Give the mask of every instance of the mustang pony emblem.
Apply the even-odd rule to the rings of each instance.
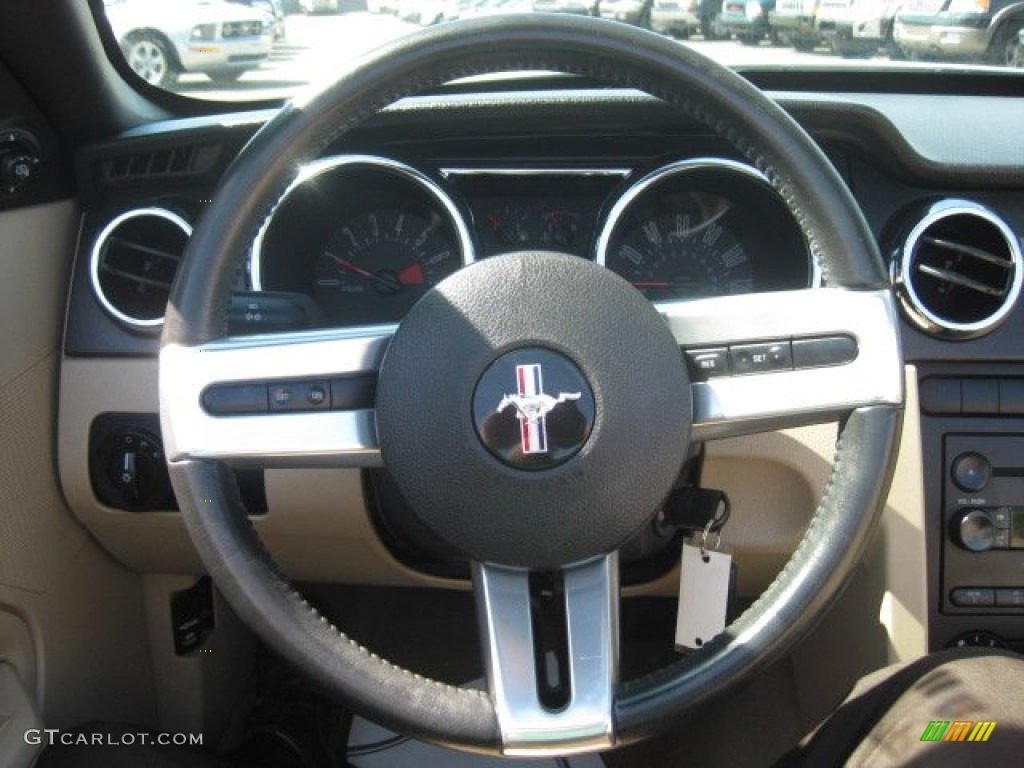
[[[543,454],[548,452],[547,440],[546,417],[556,406],[567,401],[578,400],[581,396],[580,392],[570,393],[562,392],[556,397],[543,393],[542,369],[539,364],[516,365],[518,394],[505,394],[495,410],[500,414],[510,406],[514,406],[520,421],[522,449],[524,454]]]

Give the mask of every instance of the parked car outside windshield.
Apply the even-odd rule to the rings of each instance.
[[[276,25],[274,17],[260,9],[220,0],[105,0],[107,18],[126,61],[138,76],[152,85],[172,88],[182,74],[201,73],[217,84],[231,84],[246,72],[259,67],[271,54]]]
[[[1023,66],[1019,33],[1024,26],[1024,3],[1007,0],[594,0],[307,0],[284,3],[277,0],[105,0],[106,14],[125,61],[143,81],[190,97],[221,101],[285,100],[308,83],[336,77],[355,57],[424,27],[483,16],[530,13],[598,16],[609,22],[644,26],[729,66],[804,68],[851,67],[864,70],[945,66],[958,68],[996,65],[1017,70]]]
[[[995,65],[1019,68],[1018,35],[1024,24],[1024,4],[1018,0],[947,0],[939,7],[910,8],[896,16],[894,37],[897,45],[910,57],[919,58],[983,61]]]

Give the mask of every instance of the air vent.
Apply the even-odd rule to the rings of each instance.
[[[925,331],[944,337],[970,338],[989,332],[1001,323],[1012,309],[1019,295],[1023,273],[1019,240],[1003,220],[984,207],[968,201],[946,200],[930,206],[925,214],[913,226],[893,260],[894,281],[904,308],[910,319]]]
[[[118,216],[105,227],[97,238],[92,252],[91,269],[93,287],[99,301],[108,312],[123,323],[142,328],[153,328],[161,325],[171,285],[192,230],[188,222],[176,214],[161,208],[146,208],[129,211]]]
[[[97,164],[99,178],[109,182],[131,181],[149,178],[161,178],[199,175],[208,171],[219,157],[220,151],[218,145],[196,146],[189,145],[154,151],[142,151],[105,158]]]

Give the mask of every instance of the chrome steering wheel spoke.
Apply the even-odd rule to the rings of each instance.
[[[494,703],[502,738],[502,751],[509,756],[561,755],[611,748],[614,744],[613,705],[618,676],[619,646],[619,606],[618,557],[615,553],[561,569],[555,576],[560,585],[557,595],[559,621],[563,621],[565,669],[559,671],[567,686],[565,701],[557,709],[543,703],[540,681],[551,677],[554,651],[539,652],[537,618],[531,594],[531,573],[524,569],[474,563],[473,580],[490,695]]]
[[[366,328],[321,330],[219,339],[199,346],[164,345],[160,355],[160,392],[163,436],[168,459],[173,462],[195,459],[214,459],[237,463],[298,466],[381,466],[372,398],[377,373],[395,326],[375,326]],[[218,407],[210,395],[240,393],[242,400]],[[306,399],[301,402],[282,402],[284,396]],[[346,397],[353,391],[362,391],[360,398]],[[264,406],[258,401],[263,393],[267,398]]]
[[[862,406],[902,404],[903,386],[897,311],[890,291],[822,288],[662,303],[657,304],[679,344],[692,359],[705,353],[715,360],[715,370],[692,383],[693,413],[692,439],[696,442],[829,421]],[[839,352],[817,346],[840,340]],[[754,359],[754,355],[776,355],[775,359]]]

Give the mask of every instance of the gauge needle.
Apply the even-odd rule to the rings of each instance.
[[[374,283],[378,291],[386,295],[397,293],[403,283],[395,274],[389,271],[374,273],[350,262],[327,251],[328,256],[340,267]]]
[[[396,274],[388,270],[375,273],[354,264],[349,261],[328,252],[329,257],[342,268],[377,284],[380,289],[388,293],[395,292],[397,288],[395,281],[402,285],[419,285],[424,283],[425,277],[422,264],[415,262],[404,268]]]
[[[669,287],[670,283],[666,281],[630,281],[633,286],[640,288],[662,288]]]
[[[340,266],[344,269],[352,272],[368,279],[375,279],[376,277],[373,273],[337,256],[328,252],[328,256]]]

